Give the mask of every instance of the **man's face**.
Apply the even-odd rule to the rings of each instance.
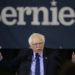
[[[37,53],[42,52],[44,47],[44,43],[41,37],[37,36],[36,36],[32,38],[32,41],[30,47],[32,48],[33,52]]]

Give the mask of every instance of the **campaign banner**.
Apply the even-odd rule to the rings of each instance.
[[[28,43],[28,39],[31,34],[34,33],[43,33],[41,34],[45,35],[46,41],[46,47],[53,48],[75,48],[75,1],[73,0],[13,0],[15,1],[11,0],[0,0],[0,48],[24,48],[29,47]]]

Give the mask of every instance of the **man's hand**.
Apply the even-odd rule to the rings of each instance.
[[[72,56],[72,62],[75,63],[75,53],[73,51]]]
[[[0,61],[2,61],[3,57],[1,51],[0,54]]]

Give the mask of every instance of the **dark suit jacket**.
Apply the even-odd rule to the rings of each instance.
[[[58,50],[52,50],[52,49],[44,48],[43,57],[44,57],[44,71],[45,71],[44,73],[45,73],[44,75],[58,75],[58,69],[59,69],[59,65],[61,64],[59,63],[60,60],[59,58],[59,53],[58,53]],[[25,56],[20,65],[18,70],[17,75],[30,75],[30,73],[31,72],[30,69],[31,69],[31,60],[32,60],[32,55],[33,55],[33,53],[31,49],[28,49],[27,51],[24,52],[23,50],[23,53],[21,53],[23,55],[25,54]],[[23,53],[25,53],[23,54]]]

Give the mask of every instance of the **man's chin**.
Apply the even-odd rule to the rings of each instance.
[[[42,51],[43,50],[39,49],[36,51],[37,53]]]

